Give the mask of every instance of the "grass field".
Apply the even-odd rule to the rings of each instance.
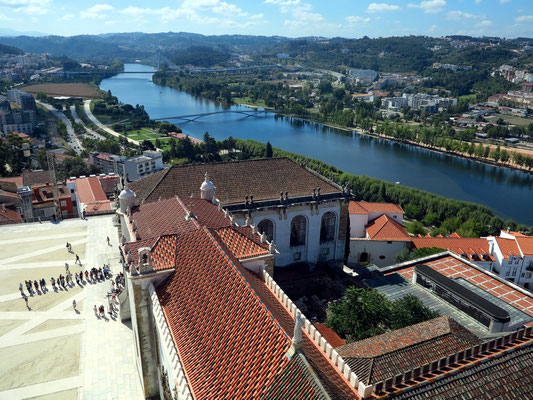
[[[43,92],[49,96],[64,96],[81,97],[92,98],[99,97],[100,95],[99,91],[88,84],[84,83],[59,83],[57,84],[40,84],[27,86],[23,87],[24,91],[35,94],[39,92]]]
[[[490,122],[491,120],[495,123],[497,119],[501,118],[506,122],[513,125],[522,126],[526,126],[532,123],[533,123],[533,119],[524,118],[516,116],[505,115],[499,114],[495,114],[490,117],[485,118]]]

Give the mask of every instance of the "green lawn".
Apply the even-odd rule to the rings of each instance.
[[[257,107],[266,107],[265,103],[262,100],[254,102],[249,98],[248,97],[238,98],[240,97],[236,97],[232,100],[237,104],[242,104],[249,105]]]
[[[501,118],[506,122],[513,125],[522,126],[526,126],[532,123],[533,123],[533,119],[524,118],[516,116],[505,115],[499,114],[495,114],[490,117],[486,118],[489,121],[491,121],[495,123],[498,118]]]

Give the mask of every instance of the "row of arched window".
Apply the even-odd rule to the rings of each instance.
[[[307,221],[306,217],[302,215],[298,215],[292,219],[291,223],[290,238],[290,246],[302,246],[306,244],[307,234]],[[336,220],[336,214],[333,212],[326,212],[322,217],[321,221],[320,238],[321,243],[327,242],[335,240]],[[272,241],[274,238],[274,222],[269,219],[263,219],[258,225],[259,232],[265,235],[268,241]]]

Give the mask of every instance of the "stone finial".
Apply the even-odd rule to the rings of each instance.
[[[230,218],[229,212],[226,208],[224,211],[224,214],[225,218]]]
[[[248,217],[246,217],[245,222],[245,226],[250,226],[251,224],[251,219]]]
[[[276,250],[275,245],[273,241],[272,240],[269,244],[269,250],[271,254],[275,254]]]
[[[287,202],[289,198],[288,191],[285,191],[285,199]]]
[[[295,353],[301,348],[303,343],[302,338],[302,329],[304,325],[305,318],[301,314],[298,309],[295,316],[294,334],[291,343],[291,347],[289,351],[291,355]]]
[[[266,235],[263,233],[260,234],[260,239],[261,243],[265,243],[266,239]]]
[[[253,233],[253,234],[257,234],[258,233],[257,226],[253,224],[251,226]]]

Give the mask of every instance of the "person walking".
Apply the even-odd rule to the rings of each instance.
[[[19,283],[19,291],[20,291],[22,296],[24,297],[24,293],[22,283]]]
[[[111,246],[110,241],[110,239],[108,235],[107,238],[107,242],[108,246]]]
[[[23,294],[23,296],[22,296],[26,304],[26,306],[29,312],[30,310],[31,312],[31,309],[28,302],[28,298],[27,296]]]
[[[76,306],[77,306],[76,300],[74,299],[73,298],[72,303],[73,309],[77,312]]]
[[[79,256],[79,255],[76,254],[76,257],[75,264],[79,262],[81,266],[81,262]]]
[[[69,264],[67,263],[65,263],[65,268],[66,274],[69,270]]]
[[[98,309],[96,305],[95,304],[93,309],[96,317],[99,318],[98,311]]]
[[[34,285],[36,293],[37,292],[39,292],[39,286],[37,280],[34,280]]]

